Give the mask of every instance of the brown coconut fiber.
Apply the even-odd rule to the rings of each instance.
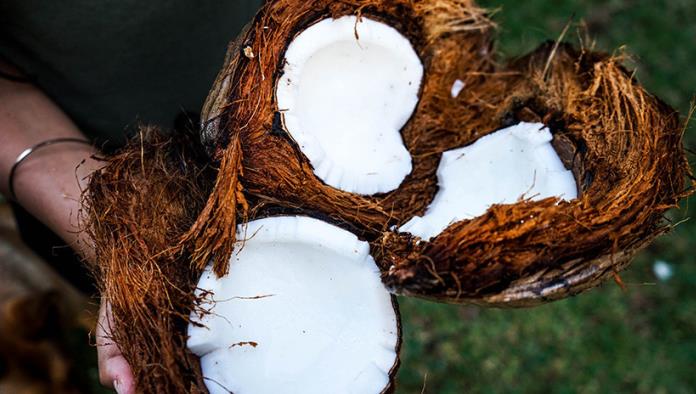
[[[560,43],[546,43],[530,54],[506,63],[495,58],[493,39],[495,27],[484,11],[469,0],[309,1],[269,0],[231,47],[224,66],[204,108],[201,139],[211,159],[199,153],[185,136],[172,140],[147,131],[137,138],[93,178],[86,201],[97,256],[95,268],[104,298],[113,304],[113,337],[132,367],[139,389],[146,392],[206,391],[197,361],[185,348],[187,318],[195,304],[193,289],[203,268],[212,258],[217,274],[224,275],[235,240],[235,226],[251,219],[282,214],[300,214],[316,217],[347,229],[371,243],[373,254],[382,268],[384,283],[396,293],[446,301],[498,306],[530,306],[573,295],[599,284],[603,279],[625,268],[634,254],[671,227],[663,214],[692,191],[693,181],[682,147],[683,124],[676,111],[644,90],[622,65],[623,59]],[[389,23],[410,39],[426,68],[418,107],[401,134],[413,160],[413,170],[397,190],[382,195],[362,196],[334,189],[315,177],[311,166],[284,128],[275,100],[275,85],[282,72],[283,54],[292,38],[308,26],[324,18],[353,14]],[[474,143],[478,138],[521,121],[543,122],[552,130],[554,147],[579,184],[579,199],[569,202],[549,199],[494,206],[483,216],[453,224],[429,242],[388,230],[424,213],[438,189],[436,172],[442,152]],[[449,90],[457,78],[467,86],[455,100]]]
[[[189,253],[177,247],[177,243],[193,225],[211,190],[214,174],[206,162],[204,155],[189,148],[197,145],[188,135],[181,135],[171,138],[147,127],[122,152],[109,158],[108,166],[92,177],[85,206],[90,222],[86,230],[95,241],[96,263],[93,268],[103,299],[111,304],[113,321],[107,329],[131,366],[139,391],[170,393],[205,392],[197,357],[187,351],[185,335],[190,311],[194,304],[194,290],[200,274],[190,263]]]

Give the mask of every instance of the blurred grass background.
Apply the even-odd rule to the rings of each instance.
[[[628,288],[625,292],[612,282],[575,298],[528,310],[497,310],[436,304],[402,297],[400,301],[404,327],[402,366],[398,376],[399,393],[682,393],[696,393],[696,220],[683,223],[639,256],[629,270],[621,274]],[[493,17],[500,25],[498,50],[507,57],[521,55],[548,39],[556,39],[570,18],[584,22],[598,49],[610,52],[623,46],[634,55],[638,78],[648,89],[685,114],[696,91],[696,0],[556,0],[478,0],[483,6],[499,10]],[[660,281],[653,272],[655,261],[665,261],[674,273],[670,279]],[[696,199],[671,215],[675,223],[696,214]],[[693,123],[685,135],[685,143],[692,151],[696,151],[696,128]],[[577,42],[574,28],[566,39]]]

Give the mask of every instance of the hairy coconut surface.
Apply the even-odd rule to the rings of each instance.
[[[625,267],[636,251],[670,228],[662,215],[690,192],[685,178],[690,175],[681,144],[682,125],[676,112],[644,90],[621,64],[622,59],[550,42],[527,56],[505,63],[494,58],[492,39],[494,24],[470,0],[364,0],[267,1],[245,32],[230,47],[227,60],[203,110],[202,140],[217,169],[212,171],[190,142],[141,138],[110,160],[109,166],[92,179],[87,202],[97,253],[96,273],[104,295],[113,305],[113,336],[131,365],[142,391],[175,392],[205,390],[197,359],[186,348],[186,326],[195,303],[194,285],[209,262],[216,275],[225,275],[236,243],[236,226],[250,219],[279,215],[298,214],[318,218],[348,230],[371,244],[371,252],[382,271],[383,280],[394,292],[445,301],[504,306],[527,306],[565,297],[597,285],[604,278]],[[425,68],[417,108],[399,133],[412,159],[412,170],[394,191],[368,196],[339,190],[323,182],[286,128],[276,97],[287,48],[298,33],[322,20],[351,15],[390,25],[408,39]],[[493,206],[480,216],[454,223],[428,241],[397,231],[406,222],[425,213],[438,191],[437,172],[443,153],[471,145],[484,136],[520,122],[542,123],[550,129],[554,148],[577,182],[579,194],[575,201],[560,201],[555,198]]]
[[[138,388],[145,392],[205,392],[197,357],[186,349],[186,332],[189,314],[195,302],[195,286],[200,273],[192,267],[186,249],[177,248],[178,242],[193,225],[212,187],[212,174],[203,155],[195,150],[196,142],[183,135],[174,138],[163,135],[152,129],[145,129],[122,152],[110,158],[106,167],[92,177],[84,205],[89,222],[85,228],[94,240],[96,261],[93,269],[103,300],[111,304],[113,321],[108,329],[131,366]]]

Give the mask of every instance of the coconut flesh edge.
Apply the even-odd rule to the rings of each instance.
[[[400,130],[408,121],[416,106],[423,73],[423,65],[408,39],[392,27],[365,17],[346,16],[336,19],[325,19],[305,29],[290,43],[285,55],[285,66],[276,88],[277,106],[283,117],[284,126],[313,166],[315,174],[328,185],[349,192],[365,195],[387,192],[396,189],[412,169],[411,158],[401,138]]]
[[[414,217],[398,229],[402,232],[406,232],[426,240],[433,238],[439,234],[452,223],[482,215],[492,204],[513,204],[522,199],[538,200],[550,197],[557,197],[564,200],[572,200],[577,198],[577,185],[572,172],[566,169],[551,143],[552,135],[542,123],[523,123],[500,130],[481,138],[468,146],[443,153],[437,173],[439,190],[423,217]]]
[[[199,357],[206,385],[211,394],[233,392],[237,394],[254,393],[379,393],[390,384],[390,373],[396,363],[399,331],[396,312],[390,295],[380,280],[380,272],[369,252],[369,246],[351,233],[325,222],[305,217],[275,217],[250,222],[247,227],[238,229],[239,244],[231,258],[229,275],[218,279],[209,265],[198,283],[197,295],[205,297],[199,308],[207,313],[193,312],[187,347]]]

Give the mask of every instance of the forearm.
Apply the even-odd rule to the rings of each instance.
[[[51,146],[33,153],[18,167],[13,180],[16,197],[19,203],[73,247],[77,247],[82,254],[89,254],[84,245],[78,246],[78,218],[81,192],[86,184],[89,174],[98,167],[100,163],[90,158],[95,152],[93,148],[82,144],[67,143]],[[11,168],[19,154],[26,149],[40,142],[56,138],[85,138],[75,125],[46,95],[33,85],[26,83],[18,83],[0,79],[0,190],[4,195],[8,195],[8,179]]]

